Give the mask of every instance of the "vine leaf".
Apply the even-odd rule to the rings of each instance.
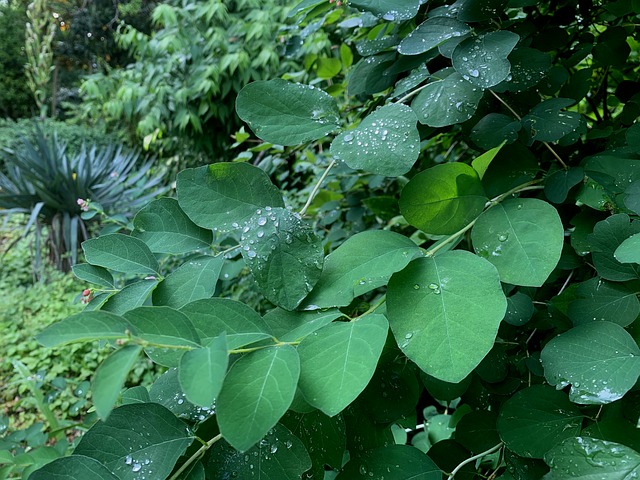
[[[194,223],[202,227],[224,232],[236,230],[254,214],[257,208],[269,206],[285,207],[281,194],[265,172],[249,164],[237,163],[218,163],[197,168],[184,170],[178,174],[176,184],[179,205]]]
[[[114,233],[105,235],[83,242],[82,246],[87,262],[93,265],[101,266],[115,271],[130,274],[150,275],[159,274],[159,266],[157,261],[150,249],[142,240],[123,234]]]
[[[257,136],[267,142],[288,146],[309,142],[321,138],[337,129],[339,121],[339,113],[336,101],[327,93],[316,87],[289,82],[281,79],[274,79],[266,81],[259,81],[248,84],[239,92],[236,101],[236,110],[239,117],[248,124]]]
[[[634,263],[628,264],[623,264],[616,258],[615,253],[619,247],[624,241],[640,232],[640,221],[631,219],[626,213],[612,215],[596,224],[592,233],[587,236],[587,241],[590,245],[592,254],[593,263],[599,275],[604,279],[618,282],[638,279],[640,275],[640,267]],[[624,250],[622,250],[622,258],[626,259]]]
[[[296,349],[288,344],[266,348],[246,354],[234,363],[227,374],[216,404],[218,425],[223,436],[233,447],[242,452],[247,451],[265,436],[285,413],[292,403],[300,373],[300,361]]]
[[[411,108],[403,104],[392,104],[381,107],[369,115],[354,129],[341,133],[332,143],[330,149],[332,155],[343,161],[351,168],[363,170],[367,172],[392,177],[396,177],[404,174],[409,171],[417,159],[420,151],[420,136],[416,127],[417,119],[416,115]]]
[[[446,382],[457,383],[464,379],[480,362],[491,349],[497,334],[498,327],[505,313],[507,305],[495,267],[485,260],[467,251],[451,251],[431,258],[419,258],[410,263],[406,268],[392,276],[389,282],[387,297],[387,312],[391,329],[401,350],[426,373]]]
[[[499,272],[501,281],[515,285],[539,287],[544,283],[559,261],[564,240],[564,229],[556,209],[547,203],[537,199],[524,198],[508,200],[485,211],[478,219],[473,228],[471,235],[474,251],[479,255],[495,265]]]
[[[205,347],[191,350],[184,353],[180,360],[178,375],[181,388],[190,402],[201,407],[211,407],[220,392],[229,361],[227,347],[226,336],[224,333],[215,338]]]
[[[543,349],[540,356],[547,381],[558,388],[563,388],[571,384],[569,397],[573,402],[583,404],[607,404],[622,398],[635,384],[640,376],[640,349],[631,335],[619,325],[604,321],[593,321],[575,327],[551,340]]]
[[[307,402],[329,416],[334,416],[346,408],[366,387],[373,375],[388,334],[388,323],[385,317],[379,314],[370,314],[360,319],[349,322],[334,322],[306,337],[298,347],[301,365],[301,371],[299,387]]]
[[[437,165],[415,175],[403,189],[400,198],[400,209],[407,222],[429,234],[447,235],[455,233],[475,219],[483,210],[488,199],[485,194],[477,172],[470,166],[460,163],[447,163],[441,165]]]

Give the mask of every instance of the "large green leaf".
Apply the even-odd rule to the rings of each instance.
[[[158,262],[146,244],[141,240],[127,235],[114,233],[88,240],[82,243],[82,246],[87,262],[93,265],[101,266],[112,270],[129,274],[150,275],[159,274],[159,269]]]
[[[442,472],[434,462],[426,455],[416,448],[408,445],[391,445],[384,447],[376,448],[369,450],[351,458],[342,471],[335,480],[350,480],[358,478],[384,478],[390,480],[441,480]]]
[[[339,113],[336,101],[327,93],[316,87],[288,82],[280,78],[267,81],[259,81],[248,84],[239,93],[236,100],[236,110],[239,117],[248,124],[257,136],[267,142],[284,145],[295,145],[319,139],[336,130],[339,122]]]
[[[313,333],[302,341],[298,348],[301,366],[300,382],[299,387],[308,403],[330,416],[334,416],[346,408],[364,389],[372,377],[387,337],[388,323],[384,315],[370,314],[361,319],[349,322],[335,322]]]
[[[135,228],[131,235],[144,241],[149,247],[152,252],[175,254],[187,253],[197,249],[208,248],[213,240],[211,231],[202,228],[193,223],[180,207],[177,200],[172,198],[161,198],[152,202],[139,211],[136,215],[133,222]]]
[[[534,140],[545,142],[554,142],[559,140],[566,135],[576,130],[580,124],[580,114],[573,112],[563,112],[562,109],[574,103],[574,100],[563,98],[553,98],[544,101],[533,108],[527,115],[522,118],[522,125],[529,133],[530,137]]]
[[[479,22],[492,19],[499,18],[504,11],[507,5],[507,0],[460,0],[456,5],[457,18],[462,21],[467,22]]]
[[[122,315],[128,311],[141,306],[147,301],[153,290],[157,287],[158,283],[157,279],[146,279],[125,286],[118,292],[110,296],[101,307],[101,310],[107,311],[118,315]]]
[[[126,379],[131,369],[137,360],[142,348],[137,345],[129,344],[117,350],[111,354],[103,361],[97,369],[93,378],[92,385],[92,400],[99,418],[103,420],[107,419],[120,394]]]
[[[272,336],[272,332],[267,324],[253,309],[242,303],[231,299],[214,298],[195,301],[184,306],[180,311],[186,315],[194,325],[203,345],[207,345],[212,339],[226,331],[227,346],[230,350],[238,348]]]
[[[279,191],[271,182],[267,174],[258,168],[246,163],[217,163],[207,166],[184,170],[178,174],[176,187],[180,206],[193,222],[202,227],[223,231],[229,231],[240,228],[255,212],[257,208],[269,206],[285,207]]]
[[[382,91],[392,86],[395,82],[397,74],[391,74],[391,68],[394,64],[396,57],[395,52],[391,52],[362,58],[351,70],[348,78],[347,93],[350,95],[371,95]]]
[[[629,333],[617,324],[601,321],[594,321],[576,327],[552,339],[541,352],[541,359],[547,381],[558,388],[564,388],[571,383],[570,398],[573,402],[583,404],[606,404],[622,398],[635,384],[640,376],[640,349]]]
[[[89,311],[73,315],[59,322],[52,324],[36,335],[36,340],[46,347],[54,347],[71,343],[80,342],[85,342],[95,340],[111,340],[127,337],[127,330],[131,328],[128,323],[121,317],[108,312],[94,311]]]
[[[225,259],[222,255],[214,256],[199,255],[190,258],[160,282],[153,292],[153,304],[167,306],[178,309],[192,301],[212,297]]]
[[[520,122],[500,113],[489,113],[478,122],[473,128],[470,135],[470,139],[478,146],[483,149],[489,149],[496,148],[504,142],[512,143],[518,139],[518,133],[521,128]]]
[[[575,326],[593,321],[607,321],[618,324],[624,327],[634,322],[640,313],[640,302],[637,297],[637,293],[626,285],[609,282],[598,278],[594,278],[579,285],[576,291],[577,298],[570,303],[568,309],[568,315]]]
[[[354,298],[365,293],[385,285],[392,274],[402,269],[416,256],[420,254],[420,250],[415,243],[404,236],[393,232],[381,230],[370,230],[354,235],[348,239],[333,252],[326,257],[320,279],[303,303],[303,307],[307,309],[314,309],[349,305]]]
[[[105,466],[121,480],[139,480],[144,476],[148,478],[167,478],[178,460],[192,441],[185,423],[176,418],[174,414],[160,405],[152,403],[126,405],[114,410],[106,421],[100,421],[84,434],[73,455],[82,455],[93,458]]]
[[[359,9],[367,11],[385,20],[398,22],[411,19],[416,16],[421,3],[420,0],[350,0],[349,5]]]
[[[330,323],[344,314],[337,309],[307,311],[289,311],[279,308],[275,308],[267,313],[263,318],[265,322],[279,341],[297,341]]]
[[[578,437],[568,438],[548,452],[544,456],[545,461],[551,468],[553,478],[572,480],[590,480],[598,478],[610,480],[627,480],[637,478],[640,474],[640,453],[622,444],[582,436]]]
[[[432,258],[420,258],[413,261],[403,270],[393,275],[389,283],[387,297],[387,312],[390,325],[400,349],[425,372],[441,380],[453,383],[460,382],[477,366],[493,346],[501,320],[504,316],[507,305],[495,267],[485,260],[467,251],[450,251]]]
[[[544,283],[559,261],[564,240],[564,229],[556,209],[549,204],[537,199],[524,198],[508,200],[485,211],[478,219],[472,230],[471,236],[475,252],[497,267],[502,282],[518,285],[539,287]]]
[[[511,65],[511,71],[509,77],[494,89],[498,91],[508,91],[517,92],[524,91],[540,83],[546,76],[552,65],[552,60],[550,55],[533,48],[519,46],[512,51],[508,58],[508,60]]]
[[[284,426],[276,424],[259,443],[244,453],[233,448],[226,442],[217,443],[210,452],[207,465],[208,478],[223,479],[236,477],[240,480],[258,479],[263,480],[299,480],[311,466],[311,460],[301,441]]]
[[[171,368],[155,380],[148,393],[149,401],[160,404],[169,410],[179,418],[194,422],[202,422],[215,413],[214,405],[200,407],[193,404],[188,400],[179,381],[179,370],[176,368]]]
[[[432,167],[414,176],[401,192],[400,201],[400,208],[403,215],[410,224],[430,234],[453,234],[470,223],[481,213],[488,199],[485,194],[477,173],[468,165],[461,163],[448,163]]]
[[[420,25],[402,40],[398,46],[398,52],[404,55],[417,55],[436,47],[451,38],[460,37],[465,35],[471,30],[468,25],[453,18],[436,16],[428,19]]]
[[[299,215],[283,208],[266,208],[257,210],[242,230],[240,241],[243,255],[259,288],[265,297],[276,305],[289,310],[296,308],[312,289],[320,277],[324,255],[321,242],[307,223],[302,221]]]
[[[135,329],[137,337],[152,344],[146,347],[145,351],[149,357],[157,363],[170,367],[177,366],[181,355],[187,350],[200,347],[200,338],[191,321],[183,312],[167,307],[140,307],[125,313],[124,317]]]
[[[226,377],[216,405],[218,425],[223,436],[233,447],[240,451],[247,451],[271,430],[291,405],[300,373],[300,361],[296,349],[288,344],[266,348],[247,354],[234,363]]]
[[[79,480],[83,479],[100,480],[118,480],[118,478],[109,471],[109,469],[96,460],[92,458],[80,455],[71,455],[71,456],[59,458],[35,471],[27,478],[34,480]]]
[[[225,333],[219,336],[213,339],[207,346],[185,352],[180,360],[179,369],[179,381],[182,389],[190,402],[201,407],[209,407],[213,404],[221,389],[228,364],[228,353]]]
[[[534,385],[520,391],[507,400],[501,407],[497,423],[497,430],[508,449],[523,457],[534,458],[543,458],[544,454],[561,441],[575,435],[580,432],[583,417],[578,409],[570,402],[565,393],[556,390],[546,385]]]
[[[342,133],[332,142],[330,151],[333,156],[345,162],[350,168],[363,170],[370,173],[394,177],[399,176],[409,171],[417,159],[420,152],[420,136],[416,127],[417,117],[411,108],[403,104],[390,104],[380,108],[369,115],[354,129]]]
[[[511,70],[511,66],[507,58],[519,40],[519,35],[508,30],[500,30],[463,40],[455,49],[452,56],[453,67],[462,75],[464,79],[481,88],[489,88],[498,84],[507,78]]]
[[[593,233],[586,237],[592,253],[593,263],[599,275],[606,280],[617,281],[624,281],[637,279],[640,275],[640,266],[633,264],[623,264],[615,257],[615,253],[620,245],[630,237],[640,232],[640,221],[631,219],[627,214],[615,214],[599,222],[594,226]]]
[[[464,122],[473,116],[483,95],[483,90],[464,79],[459,73],[453,73],[444,79],[435,81],[429,84],[416,96],[411,105],[416,113],[420,123],[433,127],[443,127]]]
[[[73,266],[72,269],[75,276],[80,279],[91,283],[99,285],[108,289],[114,289],[114,279],[110,272],[105,268],[84,263],[86,264],[78,264]]]
[[[635,234],[623,241],[616,249],[613,256],[621,263],[631,263],[640,264],[640,234]]]

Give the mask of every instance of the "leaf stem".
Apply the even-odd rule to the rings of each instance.
[[[183,464],[181,466],[168,480],[177,480],[182,473],[205,453],[214,444],[218,441],[222,439],[222,434],[219,434],[214,437],[205,443]]]
[[[325,170],[313,189],[309,196],[308,200],[299,213],[303,217],[311,204],[322,184],[327,177],[331,169],[335,166],[336,162],[335,160],[332,160]]]
[[[410,98],[418,93],[429,85],[430,84],[426,84],[408,93],[395,102],[397,104],[403,103]]]
[[[500,443],[489,449],[483,452],[469,458],[463,461],[459,464],[456,467],[451,473],[448,478],[448,480],[453,480],[456,474],[466,465],[494,452],[498,450],[503,447],[503,443],[501,441]]]
[[[372,313],[376,310],[386,302],[386,294],[384,294],[379,300],[366,311],[360,315],[357,316],[351,319],[352,322],[363,317]]]

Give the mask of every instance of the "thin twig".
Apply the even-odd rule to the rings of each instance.
[[[211,446],[222,438],[222,434],[218,434],[207,442],[202,445],[168,480],[177,480],[182,473],[193,463],[208,450]]]
[[[306,212],[316,195],[325,179],[326,179],[331,169],[335,166],[336,162],[335,160],[332,160],[314,187],[306,203],[300,212],[299,212],[302,217]]]
[[[455,475],[466,465],[494,452],[502,448],[503,444],[501,441],[499,444],[481,453],[467,459],[460,463],[451,473],[448,478],[448,480],[453,480]]]

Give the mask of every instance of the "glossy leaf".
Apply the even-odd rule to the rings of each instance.
[[[448,163],[432,167],[414,176],[401,192],[400,201],[400,208],[403,215],[410,224],[430,234],[453,234],[470,223],[481,213],[488,199],[485,195],[477,173],[470,166],[460,163]]]
[[[172,198],[160,198],[150,203],[138,212],[133,220],[134,228],[132,236],[140,239],[146,243],[152,252],[175,254],[187,253],[199,249],[208,248],[213,240],[211,231],[199,227],[189,219],[180,207],[177,200]]]
[[[558,170],[546,178],[544,191],[546,196],[551,202],[557,203],[561,203],[565,201],[568,195],[570,189],[582,182],[584,178],[584,170],[580,167],[575,167],[568,170]]]
[[[122,315],[126,312],[133,309],[144,305],[154,289],[158,286],[158,281],[154,279],[143,280],[127,285],[120,290],[109,297],[101,307],[101,310],[107,311],[118,315]]]
[[[529,133],[532,139],[544,142],[554,142],[559,140],[566,135],[576,130],[580,123],[580,115],[575,112],[563,112],[562,109],[574,103],[572,99],[558,98],[553,98],[544,101],[532,109],[527,115],[522,118],[522,125]]]
[[[132,369],[136,362],[143,347],[133,344],[129,344],[117,350],[109,355],[100,365],[97,369],[93,378],[91,389],[94,406],[99,418],[103,420],[107,419],[118,398],[131,369]]]
[[[110,289],[114,289],[114,279],[110,272],[105,268],[85,263],[86,264],[78,264],[73,266],[72,269],[75,276],[79,279]]]
[[[151,402],[158,403],[166,408],[179,418],[192,422],[203,422],[216,412],[213,405],[202,407],[197,406],[193,404],[187,399],[179,380],[179,372],[177,368],[171,368],[156,379],[149,390],[148,395]]]
[[[420,0],[353,0],[348,3],[354,7],[371,13],[388,21],[394,21],[398,22],[411,19],[417,15],[420,4]]]
[[[85,342],[95,340],[113,340],[127,337],[127,331],[132,327],[121,317],[110,313],[98,311],[89,311],[70,316],[59,322],[52,324],[36,335],[36,340],[45,347],[54,347],[77,342]]]
[[[468,25],[453,18],[436,16],[428,19],[419,25],[416,29],[412,31],[402,40],[398,46],[398,52],[404,55],[418,55],[431,49],[436,47],[451,38],[460,37],[465,35],[471,30]]]
[[[452,251],[430,258],[416,259],[400,272],[393,275],[389,283],[387,297],[387,312],[390,325],[400,349],[425,372],[441,380],[452,383],[460,382],[476,367],[492,347],[497,334],[498,327],[505,313],[507,303],[500,284],[497,271],[489,262],[466,251]]]
[[[125,405],[114,410],[106,421],[98,421],[82,438],[74,451],[74,455],[81,455],[93,458],[109,469],[119,480],[137,480],[144,476],[148,478],[167,478],[180,457],[193,440],[188,434],[186,425],[165,408],[155,403]]]
[[[621,263],[631,263],[640,264],[640,234],[635,234],[623,241],[616,249],[613,256]]]
[[[518,134],[521,128],[520,122],[500,113],[490,113],[484,117],[473,127],[470,137],[475,144],[484,149],[491,149],[496,147],[504,142],[508,143],[512,143],[518,139]]]
[[[522,46],[518,46],[509,55],[508,60],[511,65],[510,76],[502,83],[496,86],[495,90],[499,91],[503,91],[519,92],[524,91],[540,83],[547,75],[552,66],[552,59],[548,54],[536,49]]]
[[[176,184],[179,205],[194,223],[202,227],[227,232],[238,228],[254,214],[257,208],[269,206],[284,207],[282,197],[265,172],[258,168],[246,163],[217,163],[207,166],[184,170],[178,174]]]
[[[547,203],[536,199],[525,198],[508,200],[485,211],[478,219],[472,230],[471,236],[475,252],[496,266],[502,282],[518,285],[539,287],[544,283],[559,261],[564,240],[564,229],[556,209]]]
[[[190,302],[197,300],[212,297],[225,259],[222,255],[214,256],[199,255],[190,258],[160,282],[153,292],[153,305],[163,305],[178,309]]]
[[[518,392],[505,402],[500,409],[497,425],[498,432],[508,449],[523,457],[532,458],[543,458],[544,454],[563,440],[579,433],[583,417],[577,408],[572,404],[564,393],[544,385],[534,385]]]
[[[587,241],[591,248],[593,263],[599,275],[606,280],[617,281],[624,281],[636,279],[640,276],[640,267],[634,264],[623,264],[615,257],[615,253],[620,245],[628,238],[640,232],[640,220],[631,220],[627,214],[615,214],[599,222],[594,226],[593,233],[587,236]]]
[[[283,208],[275,208],[256,211],[243,228],[240,242],[242,246],[242,254],[246,261],[259,288],[266,298],[276,305],[288,310],[292,310],[297,307],[312,289],[320,277],[324,255],[320,240],[307,223],[302,221],[299,215]]]
[[[71,456],[59,458],[49,463],[32,473],[29,478],[33,480],[78,480],[82,479],[103,480],[118,480],[118,477],[112,474],[109,469],[96,460],[92,458],[80,455],[71,455]]]
[[[386,318],[378,314],[369,314],[361,319],[349,322],[335,322],[311,334],[298,346],[301,368],[299,387],[308,403],[330,416],[334,416],[343,410],[362,392],[373,376],[378,360],[387,337],[388,325]]]
[[[269,327],[273,333],[274,337],[281,341],[298,341],[310,334],[330,323],[334,320],[343,316],[342,312],[337,309],[331,309],[319,311],[289,311],[279,308],[270,311],[263,317],[264,321]]]
[[[211,407],[220,392],[227,369],[229,359],[226,339],[226,335],[223,334],[213,339],[206,347],[191,350],[184,353],[180,360],[179,369],[179,381],[182,389],[190,402],[201,407]]]
[[[563,388],[571,384],[569,397],[573,402],[583,404],[607,404],[622,398],[635,384],[640,376],[640,349],[630,334],[617,324],[601,321],[595,321],[578,326],[552,339],[541,352],[541,359],[547,381],[558,388]]]
[[[417,159],[420,151],[420,137],[416,127],[417,117],[411,108],[403,104],[390,104],[376,110],[365,118],[355,129],[346,131],[337,136],[332,143],[330,151],[333,156],[345,162],[349,167],[371,173],[393,177],[402,175],[409,171]]]
[[[83,242],[82,246],[86,259],[90,264],[104,267],[112,270],[129,274],[148,275],[158,274],[159,270],[159,264],[147,245],[142,240],[126,235],[118,233],[105,235]]]
[[[347,480],[364,477],[383,478],[391,480],[403,480],[407,479],[424,480],[441,480],[442,472],[432,460],[415,447],[404,445],[389,445],[364,452],[354,457],[345,465],[343,470],[338,476],[336,480]]]
[[[569,303],[568,315],[575,326],[593,321],[607,321],[618,324],[624,328],[634,322],[640,313],[640,302],[637,297],[637,293],[625,285],[610,282],[595,278],[579,285],[576,290],[577,299]]]
[[[265,348],[245,355],[233,364],[226,377],[216,403],[217,419],[220,431],[225,439],[236,449],[243,452],[248,450],[252,447],[273,428],[291,405],[300,373],[300,361],[296,349],[289,345],[284,345]]]
[[[312,86],[293,83],[278,79],[259,81],[248,84],[240,91],[236,100],[236,110],[239,117],[248,124],[257,136],[267,142],[283,145],[296,145],[321,138],[337,129],[339,120],[339,111],[335,100],[321,89]]]
[[[391,275],[405,267],[415,256],[420,254],[420,249],[408,238],[393,232],[381,230],[372,230],[359,233],[349,238],[333,252],[326,257],[321,275],[315,287],[304,301],[303,308],[312,309],[349,305],[354,298],[386,284]]]

